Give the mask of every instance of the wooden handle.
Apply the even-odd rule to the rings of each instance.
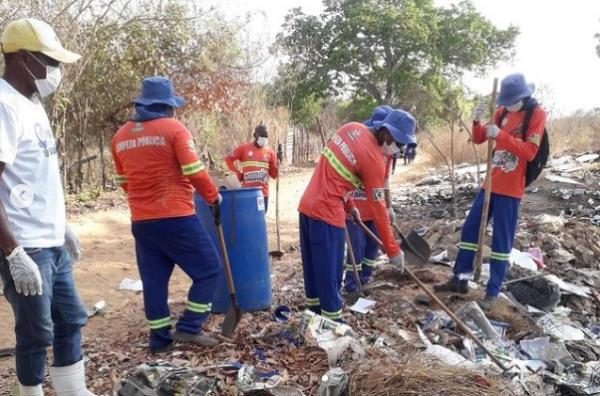
[[[492,161],[494,145],[494,141],[488,138],[487,153],[487,158],[486,177],[484,183],[484,200],[478,234],[478,244],[475,259],[475,267],[474,280],[479,282],[483,258],[483,246],[485,231],[487,226],[492,185]],[[490,101],[490,106],[491,116],[490,123],[495,123],[495,103],[497,90],[498,80],[496,77],[493,83],[493,89]]]
[[[404,270],[418,285],[433,301],[440,306],[463,331],[467,335],[480,347],[486,352],[486,353],[502,370],[507,371],[508,369],[471,331],[430,289],[424,284],[418,278],[409,268],[405,267]],[[363,222],[359,222],[359,226],[383,249],[383,244],[380,239],[369,230]]]
[[[362,285],[357,266],[349,233],[347,228],[345,226],[344,231],[345,229],[345,234],[346,242],[348,246],[348,253],[353,267],[353,271],[355,275],[356,279],[356,283],[361,294],[363,290]]]
[[[222,226],[220,223],[217,227],[217,231],[220,248],[224,261],[224,266],[227,284],[229,294],[232,295],[232,299],[236,298],[235,297],[235,288],[231,269],[225,242]]]

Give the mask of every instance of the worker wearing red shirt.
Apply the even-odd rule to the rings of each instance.
[[[163,77],[150,77],[143,80],[142,93],[134,102],[136,113],[132,119],[119,129],[112,141],[112,152],[118,181],[127,194],[132,220],[132,232],[135,238],[138,269],[143,283],[144,307],[150,331],[150,348],[153,353],[164,350],[174,341],[189,342],[204,346],[213,346],[217,344],[216,339],[202,334],[202,325],[209,315],[220,264],[218,251],[204,225],[195,214],[193,199],[194,188],[211,206],[216,219],[219,215],[220,196],[196,154],[193,137],[183,124],[173,118],[173,109],[183,106],[184,100],[174,95],[171,81]],[[185,310],[177,324],[175,333],[171,335],[171,317],[168,305],[168,285],[175,263],[192,279]]]
[[[348,232],[354,255],[361,284],[367,284],[372,274],[375,262],[379,254],[379,247],[377,243],[367,236],[364,230],[353,220],[349,213],[346,220],[346,228]],[[350,192],[348,198],[353,201],[362,222],[376,235],[378,236],[370,208],[370,204],[364,189],[360,188]],[[372,116],[362,123],[366,126],[373,132],[380,127],[386,117],[394,109],[386,105],[381,105],[376,107],[373,111]],[[357,282],[356,277],[349,253],[346,253],[346,260],[344,282],[345,291],[354,292],[357,288]],[[393,213],[388,204],[389,198],[389,181],[390,157],[385,155],[385,172],[386,176],[385,187],[386,206],[388,207],[388,213]],[[391,217],[390,221],[394,222]],[[349,245],[346,249],[350,249]]]
[[[233,153],[225,158],[225,162],[230,170],[235,173],[241,182],[243,187],[261,187],[263,193],[265,204],[265,214],[268,208],[269,186],[269,177],[274,179],[278,177],[277,158],[275,152],[268,146],[268,132],[265,125],[261,124],[256,127],[253,136],[255,141],[243,145],[235,149]],[[235,165],[235,161],[239,161],[241,166],[241,172]]]
[[[492,164],[492,187],[489,211],[489,218],[493,220],[493,229],[492,250],[490,264],[490,278],[487,286],[485,298],[479,303],[483,309],[490,309],[499,293],[507,271],[509,258],[517,225],[519,204],[524,194],[527,162],[535,159],[545,128],[546,114],[532,96],[534,87],[526,83],[525,77],[519,73],[508,75],[502,80],[500,94],[496,102],[499,106],[495,113],[495,123],[483,125],[479,122],[485,109],[485,104],[481,104],[475,111],[472,130],[474,142],[479,145],[489,139],[494,139],[496,143]],[[477,249],[479,225],[481,220],[484,192],[483,188],[477,196],[463,226],[459,252],[453,269],[454,275],[447,283],[435,286],[435,291],[468,293],[468,281],[473,271],[473,262]],[[525,114],[528,109],[534,109],[523,141],[522,129]]]
[[[341,284],[343,271],[344,241],[345,213],[344,200],[348,193],[362,186],[368,198],[374,222],[384,245],[384,249],[390,260],[402,272],[404,268],[404,255],[394,238],[385,204],[384,193],[385,173],[382,148],[396,144],[401,135],[414,132],[415,122],[411,115],[402,111],[393,111],[377,131],[372,131],[361,123],[351,122],[341,127],[327,144],[299,204],[300,237],[305,289],[309,309],[332,320],[341,321],[342,315],[342,301],[339,288]]]

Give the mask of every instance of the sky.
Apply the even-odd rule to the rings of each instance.
[[[524,73],[528,81],[533,82],[538,89],[538,93],[545,105],[553,108],[554,115],[568,114],[579,109],[586,110],[600,106],[600,60],[595,51],[596,41],[594,34],[600,31],[600,0],[472,0],[475,7],[498,27],[504,28],[512,24],[518,26],[521,32],[516,40],[516,55],[513,60],[503,63],[483,76],[467,75],[461,83],[474,92],[482,94],[491,92],[493,77],[499,78],[516,71]],[[306,14],[318,14],[323,8],[321,0],[223,0],[212,2],[231,19],[244,18],[248,13],[252,16],[248,35],[272,40],[280,30],[286,14],[291,8],[301,7]],[[268,78],[276,74],[277,59],[272,59],[264,65],[263,77]],[[436,0],[437,4],[443,6],[458,2],[458,0]]]

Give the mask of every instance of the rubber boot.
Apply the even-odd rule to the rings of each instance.
[[[34,386],[26,386],[19,383],[19,396],[43,396],[44,394],[43,389],[41,384]]]
[[[53,387],[57,396],[96,396],[88,390],[85,383],[85,374],[84,363],[83,359],[73,365],[61,367],[49,367],[50,375]]]
[[[452,277],[448,282],[434,286],[434,291],[439,292],[459,293],[464,294],[468,294],[468,280],[459,280],[458,278]]]

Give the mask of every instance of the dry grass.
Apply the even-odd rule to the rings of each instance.
[[[552,155],[570,151],[579,152],[600,150],[600,114],[594,111],[587,112],[576,112],[572,115],[549,121],[547,127],[549,134]],[[468,139],[469,137],[465,130],[456,131],[454,139],[454,153],[455,163],[475,162],[475,157]],[[425,134],[421,133],[419,137],[421,143],[419,154],[423,157],[419,163],[434,167],[445,166],[444,158],[436,150]],[[447,127],[432,131],[434,143],[449,157],[451,144],[450,131]],[[482,163],[485,158],[486,145],[482,144],[477,147]]]
[[[468,396],[501,395],[512,394],[510,385],[500,379],[489,376],[484,376],[464,368],[446,366],[426,358],[420,353],[403,354],[400,362],[387,358],[377,358],[361,361],[351,374],[350,394],[367,396],[396,395],[464,395]]]

